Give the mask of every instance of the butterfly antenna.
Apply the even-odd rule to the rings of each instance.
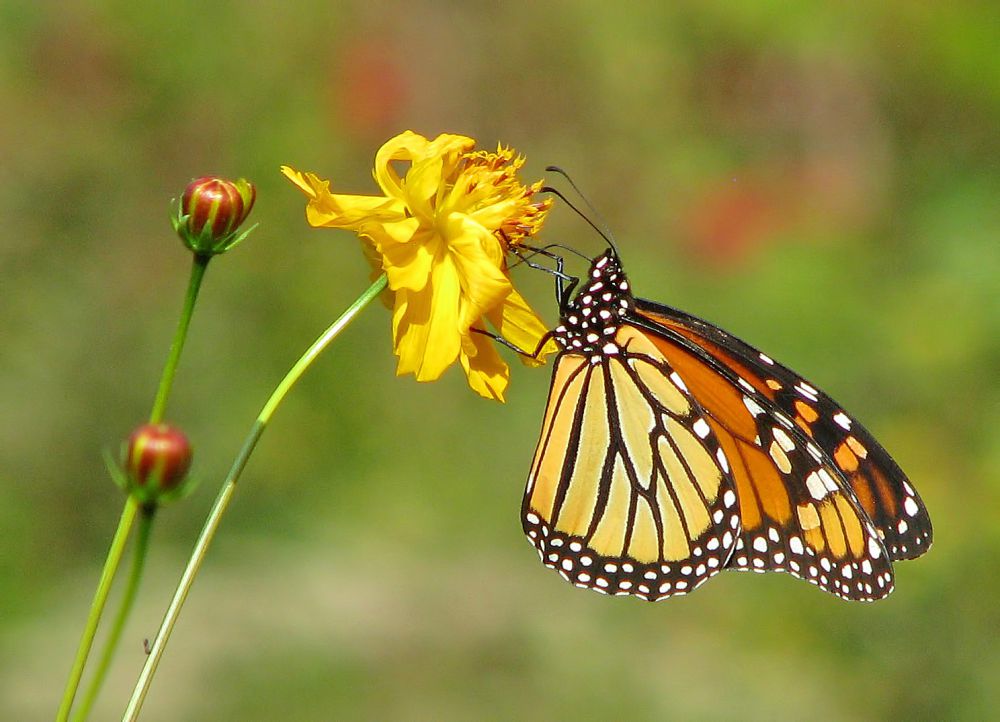
[[[570,204],[561,193],[555,193],[565,202],[595,229],[610,245],[617,254],[618,250],[613,240],[608,224],[605,218],[595,206],[580,189],[567,172],[559,166],[549,165],[544,169],[548,172],[553,172],[562,176],[570,185],[589,210],[601,225],[599,228],[592,220]]]
[[[606,241],[617,254],[618,250],[615,244],[608,234],[575,205],[567,199],[565,195],[556,188],[549,186],[545,186],[540,189],[543,192],[550,193],[558,197],[576,213],[593,229]]]

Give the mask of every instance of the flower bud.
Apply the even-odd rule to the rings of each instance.
[[[144,424],[136,428],[129,437],[123,466],[132,492],[137,494],[143,502],[155,502],[164,494],[175,491],[186,478],[192,459],[192,448],[185,434],[179,428],[166,424]]]
[[[249,214],[255,201],[256,191],[252,183],[244,179],[232,181],[215,177],[206,176],[192,181],[185,190],[173,221],[174,227],[187,247],[196,253],[204,255],[214,255],[228,250],[244,239],[249,231],[238,234],[238,230]]]

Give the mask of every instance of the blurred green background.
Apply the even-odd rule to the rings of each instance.
[[[458,369],[432,385],[395,377],[387,312],[373,306],[328,352],[281,409],[257,452],[182,616],[146,705],[144,720],[790,719],[984,719],[997,713],[1000,673],[1000,520],[1000,15],[997,4],[702,2],[660,4],[552,3],[174,2],[160,5],[106,1],[0,4],[0,218],[0,719],[35,720],[53,716],[122,500],[99,456],[147,415],[185,286],[189,260],[167,223],[168,202],[192,177],[210,173],[249,176],[259,187],[252,240],[211,266],[168,412],[196,441],[198,492],[160,514],[140,601],[95,719],[117,719],[210,501],[255,413],[294,358],[366,285],[368,270],[352,235],[306,227],[303,197],[277,172],[280,163],[318,172],[346,192],[374,192],[370,164],[378,145],[401,130],[472,134],[487,148],[502,140],[527,155],[526,180],[540,177],[547,163],[564,165],[607,216],[639,293],[710,318],[805,374],[861,418],[907,470],[931,511],[937,542],[927,558],[897,565],[897,592],[876,605],[847,604],[784,575],[721,575],[692,596],[655,605],[584,593],[542,567],[519,529],[520,496],[541,417],[549,372],[516,365],[506,406],[470,393]],[[568,209],[559,207],[543,235],[595,254],[602,245]],[[516,280],[550,322],[555,318],[550,279],[523,268]]]

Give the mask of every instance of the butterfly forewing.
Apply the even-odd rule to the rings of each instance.
[[[745,342],[709,323],[677,309],[637,299],[637,311],[653,321],[686,337],[745,379],[764,395],[817,445],[848,482],[861,507],[874,524],[891,560],[916,558],[926,552],[932,541],[932,527],[926,507],[902,470],[872,435],[828,395],[783,365]]]

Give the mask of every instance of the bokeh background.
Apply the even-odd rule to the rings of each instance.
[[[168,203],[192,177],[209,173],[249,176],[260,188],[252,240],[210,267],[169,412],[196,440],[198,492],[159,515],[142,596],[94,719],[117,719],[210,501],[255,413],[294,357],[366,286],[368,270],[352,235],[306,227],[301,196],[277,171],[281,163],[316,171],[347,192],[372,192],[370,165],[377,146],[401,130],[471,134],[488,147],[501,140],[528,155],[528,180],[552,162],[565,166],[608,219],[640,293],[705,316],[751,341],[828,390],[881,438],[919,488],[935,522],[936,544],[927,558],[897,565],[897,592],[876,605],[847,604],[784,575],[722,575],[689,597],[654,605],[582,592],[542,567],[519,529],[519,502],[543,407],[549,372],[516,366],[506,406],[475,397],[457,369],[433,385],[395,377],[387,312],[374,306],[333,346],[282,407],[259,447],[176,630],[145,708],[147,720],[796,719],[985,719],[1000,705],[1000,520],[1000,5],[982,2],[849,4],[756,2],[586,3],[176,2],[160,4],[104,1],[0,4],[0,719],[52,718],[122,500],[99,456],[147,415],[185,286],[189,260],[167,224]],[[596,254],[602,244],[567,208],[555,210],[544,236]],[[522,268],[517,281],[550,322],[556,317],[549,278]]]

